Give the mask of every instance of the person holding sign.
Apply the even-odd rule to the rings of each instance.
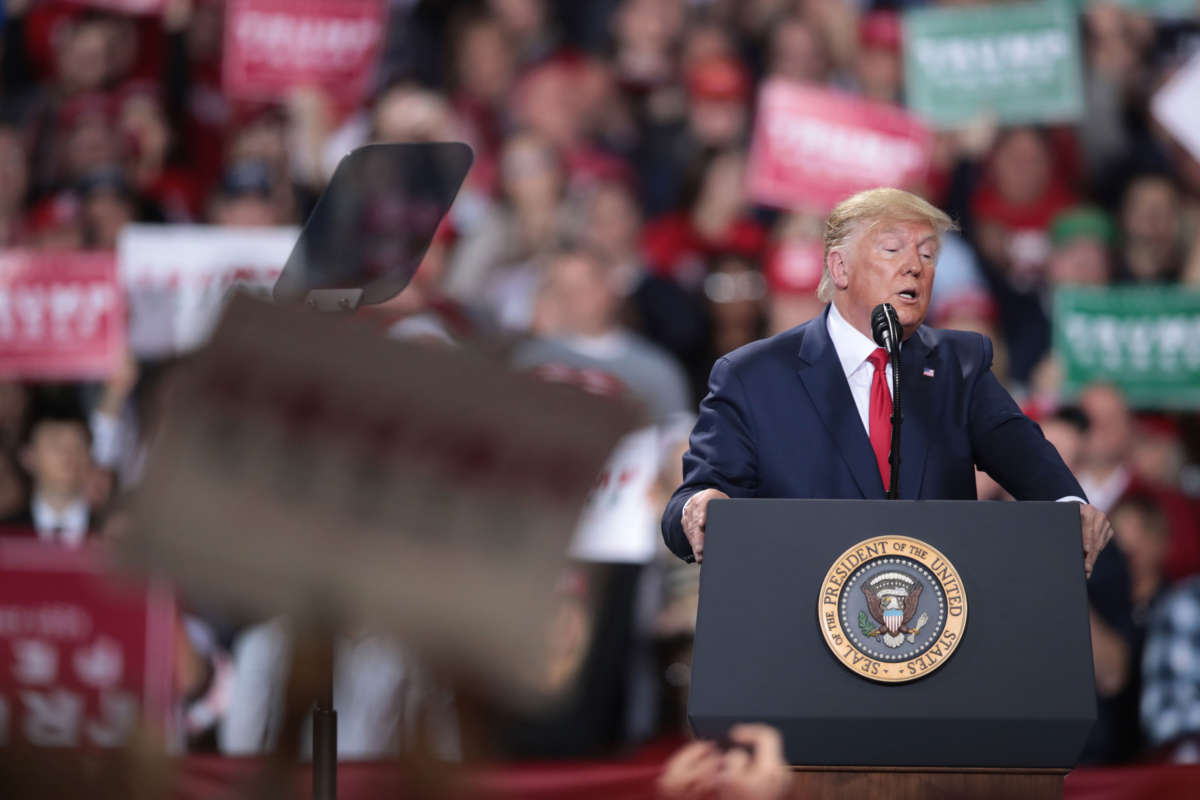
[[[930,329],[925,324],[942,233],[954,227],[950,217],[917,196],[897,189],[879,188],[855,194],[832,209],[826,225],[824,269],[817,295],[829,304],[819,317],[782,333],[738,349],[716,361],[683,464],[684,479],[665,509],[662,526],[667,547],[683,559],[702,561],[707,505],[712,499],[734,497],[883,499],[888,488],[892,401],[890,364],[872,339],[871,312],[880,303],[894,306],[902,332],[901,368],[907,388],[898,488],[902,499],[976,499],[975,466],[988,473],[1018,500],[1073,500],[1080,503],[1085,571],[1088,575],[1114,531],[1103,513],[1085,502],[1083,490],[1039,428],[1025,416],[991,372],[992,350],[990,340],[976,333]]]

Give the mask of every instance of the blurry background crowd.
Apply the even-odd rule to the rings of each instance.
[[[904,106],[904,2],[885,0],[392,0],[366,101],[350,103],[316,87],[297,87],[261,103],[228,96],[222,74],[226,1],[166,0],[161,13],[139,16],[96,8],[104,3],[6,0],[0,59],[0,247],[38,251],[113,251],[129,223],[260,227],[302,224],[343,154],[367,142],[466,141],[476,162],[408,291],[370,313],[385,333],[444,346],[481,339],[520,369],[642,402],[652,425],[598,487],[589,511],[610,503],[611,543],[582,558],[561,593],[580,602],[555,630],[564,664],[582,668],[579,690],[552,718],[511,720],[503,747],[517,755],[599,755],[680,730],[699,569],[675,563],[657,543],[657,515],[680,478],[679,456],[714,358],[756,338],[786,329],[817,315],[824,209],[778,209],[753,203],[745,188],[758,87],[769,78]],[[996,345],[995,372],[1049,436],[1118,532],[1089,585],[1100,720],[1085,757],[1101,764],[1148,758],[1200,759],[1200,427],[1195,409],[1132,408],[1120,388],[1102,383],[1068,394],[1052,346],[1054,291],[1064,286],[1200,288],[1200,162],[1152,118],[1149,98],[1200,49],[1196,7],[1170,18],[1116,3],[1089,2],[1076,9],[1082,45],[1084,114],[1078,123],[1008,127],[984,116],[934,135],[933,168],[916,189],[962,226],[944,242],[929,323],[987,333]],[[140,474],[161,378],[174,361],[129,355],[105,380],[69,384],[0,379],[0,519],[64,547],[103,535]],[[190,748],[252,753],[270,741],[288,638],[277,623],[247,626],[196,611],[181,620],[187,643],[180,678]],[[338,686],[345,754],[370,756],[404,746],[420,727],[448,757],[461,751],[454,699],[394,643],[366,636],[341,643]],[[1000,489],[980,475],[981,498],[1003,500]]]

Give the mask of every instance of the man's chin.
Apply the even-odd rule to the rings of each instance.
[[[925,319],[925,314],[906,310],[898,310],[897,317],[903,331],[903,338],[907,339],[922,325]]]

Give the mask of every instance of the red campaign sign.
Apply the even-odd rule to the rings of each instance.
[[[254,101],[277,101],[290,88],[307,85],[324,88],[343,104],[356,106],[366,97],[381,50],[386,24],[384,0],[227,0],[223,72],[225,91],[236,99]]]
[[[839,92],[810,88],[780,80],[766,81],[760,93],[759,106],[751,148],[748,182],[749,195],[757,202],[784,207],[796,207],[825,212],[855,192],[880,186],[903,187],[928,175],[934,138],[930,130],[914,117],[895,106],[867,101]]]
[[[72,4],[132,14],[161,14],[165,8],[166,0],[69,0]]]
[[[174,721],[172,664],[175,609],[169,594],[160,589],[115,582],[105,576],[100,552],[93,548],[70,550],[22,538],[0,538],[0,747],[19,743],[44,747],[111,748],[127,744],[140,719],[169,737]]]
[[[111,373],[125,349],[125,301],[117,280],[115,256],[111,253],[0,251],[0,377],[26,379],[88,379],[104,377]]]

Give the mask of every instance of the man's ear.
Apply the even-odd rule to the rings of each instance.
[[[829,270],[831,278],[834,284],[838,289],[843,290],[848,289],[848,266],[843,253],[840,248],[836,248],[829,251],[827,258],[827,266]]]

